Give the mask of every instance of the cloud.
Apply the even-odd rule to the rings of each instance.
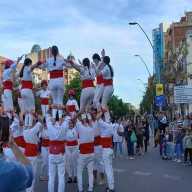
[[[143,94],[137,89],[144,89],[135,79],[140,78],[147,83],[147,73],[143,65],[138,59],[133,56],[135,54],[141,54],[152,71],[153,67],[152,60],[152,51],[143,34],[133,26],[128,26],[128,21],[139,21],[148,34],[151,34],[152,29],[157,27],[163,21],[171,22],[179,19],[183,15],[185,10],[189,10],[192,6],[190,0],[133,0],[107,0],[104,2],[100,0],[85,0],[81,1],[77,0],[40,0],[27,1],[17,0],[0,1],[0,31],[1,35],[0,40],[0,54],[13,58],[25,52],[29,52],[33,44],[38,43],[43,49],[53,44],[57,44],[62,52],[65,56],[71,51],[80,58],[93,55],[91,54],[105,47],[107,52],[111,57],[112,64],[115,70],[115,93],[127,101],[132,102],[138,105]]]

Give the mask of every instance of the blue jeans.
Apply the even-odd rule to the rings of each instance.
[[[122,142],[114,142],[114,153],[116,157],[118,150],[119,152],[120,153],[118,154],[123,155],[123,149]]]
[[[181,143],[177,143],[175,146],[175,150],[176,156],[177,159],[181,159],[182,153],[182,144]]]
[[[134,156],[134,143],[130,141],[132,140],[128,139],[127,142],[127,143],[128,156]]]
[[[170,142],[167,142],[166,149],[166,154],[168,158],[173,158],[174,156],[174,143]]]

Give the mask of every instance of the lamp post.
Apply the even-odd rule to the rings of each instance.
[[[153,77],[152,76],[148,67],[146,63],[142,57],[143,56],[137,54],[133,56],[138,57],[139,57],[142,63],[144,64],[147,71],[149,75],[149,77]]]
[[[147,39],[150,44],[150,45],[154,52],[154,48],[152,43],[150,39],[147,34],[142,27],[138,22],[129,22],[129,25],[135,25],[139,27],[142,32],[143,32]]]
[[[152,49],[154,55],[155,51],[155,50],[152,42],[147,34],[141,25],[137,22],[129,22],[129,25],[140,27],[138,28],[143,32],[149,43]],[[134,55],[138,57],[139,57],[144,64],[147,70],[150,77],[152,77],[147,65],[141,56],[138,55]],[[151,106],[151,114],[153,110],[153,104]],[[154,96],[153,97],[153,101],[154,103]],[[154,93],[152,94],[154,95]]]

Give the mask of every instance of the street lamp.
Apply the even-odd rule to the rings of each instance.
[[[133,56],[138,57],[139,57],[142,63],[144,64],[147,71],[149,75],[149,77],[153,77],[152,76],[148,67],[146,63],[142,57],[141,56],[141,55],[136,54]]]
[[[154,52],[154,48],[152,43],[150,39],[147,34],[142,27],[138,22],[129,22],[129,25],[135,25],[139,27],[140,29],[145,35],[151,46]]]

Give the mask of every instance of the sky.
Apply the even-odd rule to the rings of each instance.
[[[129,26],[128,22],[136,21],[140,23],[151,39],[152,37],[152,29],[158,27],[159,23],[164,22],[172,23],[174,21],[179,21],[180,17],[184,15],[185,11],[192,11],[192,0],[100,0],[33,0],[29,1],[23,0],[0,0],[0,55],[15,59],[22,54],[30,52],[31,48],[34,44],[39,44],[41,48],[46,48],[53,45],[58,45],[61,53],[65,57],[71,52],[78,58],[91,57],[94,52],[100,53],[101,49],[105,48],[106,52],[111,58],[111,63],[115,72],[115,94],[122,98],[126,102],[132,103],[133,105],[138,106],[142,98],[145,89],[143,84],[136,79],[140,78],[143,82],[147,83],[148,74],[144,66],[138,58],[134,57],[135,53],[143,56],[152,74],[153,70],[153,57],[152,50],[143,33],[134,26]]]

